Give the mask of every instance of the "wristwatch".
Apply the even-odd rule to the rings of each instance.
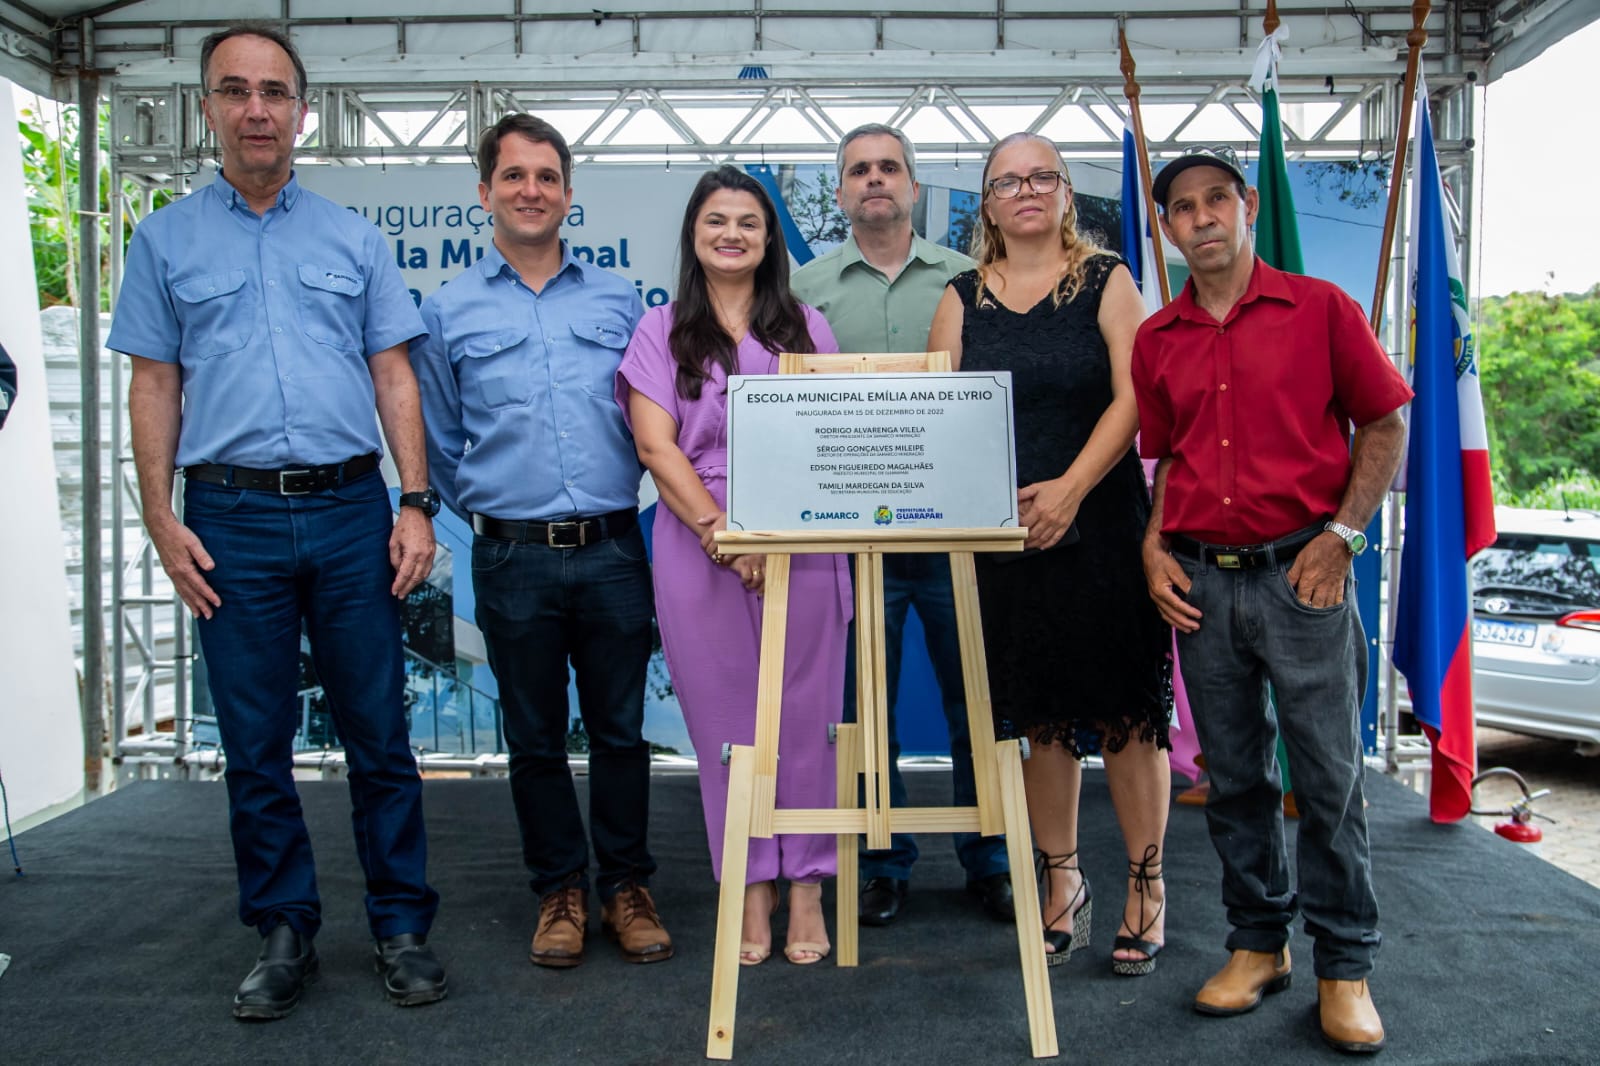
[[[1367,549],[1367,539],[1363,532],[1335,521],[1330,521],[1325,524],[1324,529],[1337,535],[1345,542],[1352,556],[1359,556]]]
[[[419,509],[430,518],[436,515],[441,509],[441,501],[435,490],[430,487],[420,492],[402,493],[399,497],[399,507],[414,507]]]

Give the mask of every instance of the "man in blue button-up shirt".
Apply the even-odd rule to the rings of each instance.
[[[644,683],[652,641],[653,594],[637,512],[641,466],[614,395],[615,373],[643,308],[627,281],[575,259],[558,233],[571,204],[571,155],[559,132],[541,119],[510,114],[484,133],[479,143],[480,198],[494,225],[493,244],[480,261],[422,302],[428,337],[415,356],[427,420],[428,454],[442,500],[473,525],[472,567],[477,619],[500,691],[512,791],[530,884],[541,905],[529,957],[538,966],[569,967],[581,963],[587,918],[589,852],[567,760],[569,662],[576,673],[579,707],[588,739],[591,827],[603,923],[630,962],[661,962],[673,953],[646,886],[655,866],[647,846],[649,750],[642,733]]]
[[[404,667],[397,602],[429,573],[434,552],[420,405],[407,348],[424,327],[377,230],[345,209],[300,188],[290,170],[295,138],[305,122],[305,70],[289,41],[271,29],[234,26],[203,42],[204,113],[221,146],[222,170],[214,182],[150,216],[134,233],[108,346],[133,357],[129,405],[145,525],[178,594],[195,614],[224,749],[242,920],[263,935],[260,957],[234,997],[234,1014],[247,1020],[283,1017],[319,966],[312,942],[321,922],[311,849],[292,778],[292,744],[299,717],[301,625],[348,758],[357,851],[367,878],[367,918],[389,997],[404,1006],[436,1001],[446,994],[445,974],[425,943],[439,897],[426,883],[421,788],[403,706]],[[379,465],[375,406],[406,494],[396,523]],[[184,521],[171,508],[174,467],[185,470]]]

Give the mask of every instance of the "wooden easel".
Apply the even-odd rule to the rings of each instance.
[[[750,838],[786,833],[834,833],[838,835],[837,911],[835,957],[839,966],[859,965],[857,839],[864,832],[869,849],[889,848],[892,831],[1004,833],[1012,876],[1020,958],[1033,1057],[1055,1057],[1058,1050],[1036,886],[1032,878],[1031,835],[1023,789],[1020,741],[995,742],[974,567],[974,552],[1021,550],[1025,528],[951,530],[718,532],[715,539],[722,554],[767,554],[754,746],[725,745],[729,784],[706,1056],[713,1059],[732,1059],[737,1004],[738,958]],[[940,552],[949,554],[977,791],[977,807],[892,808],[889,798],[883,555],[892,552]],[[854,554],[858,723],[836,727],[837,808],[777,810],[775,797],[791,554]],[[951,371],[949,352],[935,353],[780,355],[779,373]],[[857,776],[864,780],[865,807],[857,806]]]

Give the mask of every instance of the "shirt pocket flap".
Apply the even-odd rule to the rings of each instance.
[[[237,292],[246,283],[246,273],[242,268],[215,274],[193,278],[174,283],[173,288],[174,295],[184,303],[196,304],[207,300]]]
[[[359,275],[349,270],[321,267],[310,264],[301,264],[298,269],[300,282],[307,287],[347,296],[358,296],[364,292],[365,282]]]
[[[462,353],[469,358],[487,358],[520,345],[528,338],[527,330],[511,330],[490,333],[476,334],[466,338],[462,343]]]
[[[609,348],[618,350],[625,349],[631,338],[631,331],[622,319],[604,321],[592,320],[575,321],[571,325],[571,330],[580,339]]]

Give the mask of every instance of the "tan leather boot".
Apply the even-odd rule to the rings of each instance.
[[[1320,1023],[1324,1038],[1329,1045],[1341,1051],[1357,1053],[1374,1053],[1385,1046],[1385,1034],[1381,1020],[1372,1002],[1367,980],[1335,980],[1318,978],[1318,992]]]
[[[1203,986],[1194,1001],[1194,1009],[1200,1013],[1217,1016],[1230,1016],[1246,1013],[1256,1008],[1264,996],[1290,988],[1291,968],[1288,948],[1284,947],[1277,952],[1233,951],[1227,964]]]
[[[553,890],[541,899],[539,922],[530,947],[530,961],[537,965],[556,968],[568,968],[578,966],[582,961],[584,936],[587,922],[587,894],[580,886]]]
[[[646,963],[663,961],[673,956],[672,942],[658,915],[648,888],[628,880],[602,908],[602,926],[607,935],[616,939],[627,962]]]

